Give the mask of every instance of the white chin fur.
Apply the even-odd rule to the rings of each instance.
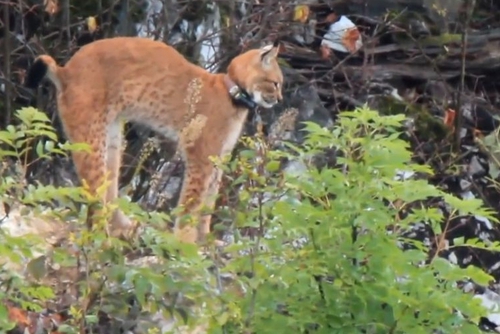
[[[254,102],[258,104],[260,106],[264,108],[271,108],[276,104],[274,103],[269,103],[265,101],[264,100],[261,93],[262,92],[256,91],[252,93]]]

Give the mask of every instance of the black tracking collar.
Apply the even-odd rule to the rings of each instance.
[[[234,104],[239,107],[244,107],[252,110],[256,108],[257,106],[250,94],[244,90],[240,89],[237,85],[235,88],[233,92],[229,92],[232,98]]]
[[[226,75],[225,80],[226,85],[228,88],[228,92],[235,106],[245,108],[252,110],[256,108],[257,105],[250,94],[245,90],[241,88],[235,83]]]

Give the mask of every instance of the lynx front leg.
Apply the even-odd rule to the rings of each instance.
[[[213,168],[211,178],[210,177],[209,185],[205,199],[205,206],[210,210],[214,209],[221,182],[223,173],[221,169],[217,168]],[[206,215],[201,218],[200,225],[200,231],[203,237],[209,233],[210,233],[211,215]]]
[[[197,160],[191,159],[187,155],[186,160],[186,170],[180,196],[178,205],[182,206],[181,216],[187,214],[191,216],[193,220],[188,222],[183,221],[182,217],[176,218],[175,229],[175,235],[182,241],[188,243],[195,243],[203,240],[210,231],[211,214],[202,215],[201,211],[204,207],[210,210],[213,209],[215,202],[215,197],[218,193],[220,181],[222,176],[222,171],[216,168],[208,159]]]
[[[106,193],[106,202],[112,202],[118,197],[119,183],[119,173],[121,164],[122,148],[123,135],[122,134],[122,128],[119,120],[117,120],[108,125],[107,136],[107,167],[108,179],[110,183]],[[126,216],[125,216],[121,210],[117,209],[112,213],[111,222],[111,234],[114,236],[118,236],[122,234],[132,227],[132,221]]]

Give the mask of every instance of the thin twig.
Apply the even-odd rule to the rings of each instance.
[[[11,116],[11,85],[10,81],[11,75],[11,50],[10,41],[11,37],[10,30],[10,11],[9,11],[11,4],[9,1],[8,3],[4,5],[3,19],[4,27],[4,65],[4,74],[7,79],[4,84],[5,96],[4,106],[5,110],[5,116],[4,120],[6,125],[10,124]]]
[[[253,248],[250,253],[250,259],[251,271],[254,278],[256,278],[256,270],[255,266],[256,262],[256,258],[260,250],[261,242],[265,232],[265,224],[263,211],[264,199],[264,193],[260,190],[257,195],[258,207],[258,218],[259,224],[257,236],[257,239]],[[266,160],[265,150],[264,146],[265,144],[262,133],[258,133],[258,148],[258,156],[262,159],[257,167],[257,173],[262,176],[265,172],[264,167],[266,163],[265,158]],[[257,289],[253,288],[251,292],[251,299],[250,303],[249,310],[245,324],[245,328],[249,328],[253,319],[255,311],[256,302],[257,294]]]
[[[475,6],[475,0],[466,0],[466,18],[461,38],[461,61],[460,84],[457,99],[457,111],[455,119],[455,136],[454,147],[457,152],[460,150],[461,136],[461,131],[463,124],[462,100],[462,96],[464,92],[465,88],[466,55],[467,47],[467,43],[468,31],[473,10]]]
[[[70,26],[71,28],[70,11],[70,0],[65,0],[62,2],[63,20],[63,32],[61,35],[61,39],[64,35],[66,37],[67,49],[67,50],[71,50],[71,33]]]

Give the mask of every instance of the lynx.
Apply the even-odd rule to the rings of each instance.
[[[222,175],[222,171],[214,166],[209,157],[221,157],[231,152],[239,139],[249,109],[258,106],[269,109],[282,100],[283,75],[277,61],[278,48],[276,44],[250,50],[235,57],[230,63],[226,73],[213,74],[191,63],[172,47],[160,42],[138,37],[117,37],[95,41],[86,45],[76,52],[64,66],[59,66],[50,55],[42,55],[37,57],[28,72],[25,83],[28,88],[35,89],[46,76],[56,87],[58,113],[68,140],[74,143],[88,143],[92,152],[74,152],[72,158],[78,175],[81,181],[85,180],[92,193],[97,194],[97,190],[107,178],[108,187],[101,199],[102,203],[113,201],[118,195],[118,181],[123,141],[121,127],[123,121],[138,122],[150,127],[158,133],[176,140],[185,164],[185,173],[178,202],[183,212],[175,220],[174,235],[184,243],[201,243],[210,231],[211,215],[202,213],[201,207],[213,208],[215,204],[214,197],[218,193]],[[108,227],[112,235],[119,235],[133,226],[130,219],[118,209],[112,213]],[[186,222],[180,218],[184,213],[194,217],[196,224]]]

